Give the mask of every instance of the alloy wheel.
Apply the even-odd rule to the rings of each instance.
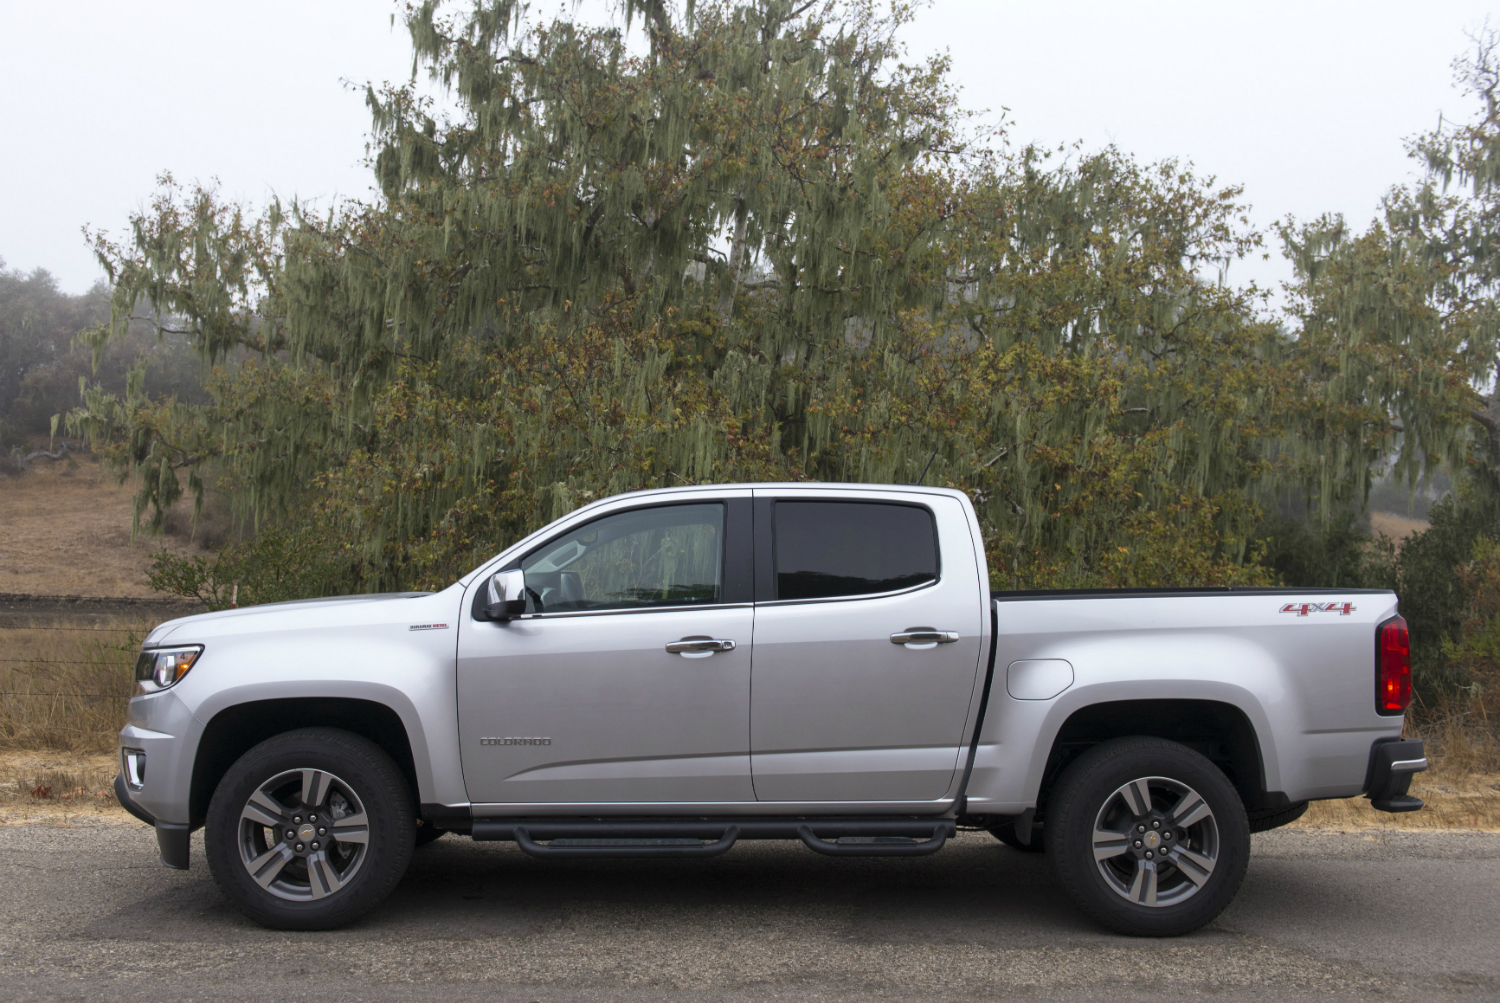
[[[1098,810],[1093,829],[1093,854],[1101,878],[1116,894],[1137,905],[1158,908],[1180,904],[1197,894],[1213,874],[1219,853],[1219,829],[1209,804],[1186,783],[1154,775],[1133,780],[1117,788]]]
[[[241,861],[253,880],[271,894],[288,901],[310,901],[325,898],[346,886],[361,868],[369,852],[370,826],[362,800],[349,784],[328,771],[307,768],[282,771],[258,786],[250,795],[240,813],[238,846]]]

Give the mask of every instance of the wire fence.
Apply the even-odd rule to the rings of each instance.
[[[0,749],[110,752],[115,748],[117,731],[124,725],[129,701],[137,689],[133,670],[140,645],[152,626],[182,611],[149,601],[133,601],[111,610],[109,600],[51,597],[52,603],[0,595]]]

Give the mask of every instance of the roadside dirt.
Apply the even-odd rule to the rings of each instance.
[[[135,824],[136,820],[122,809],[113,795],[113,779],[119,768],[115,754],[83,754],[27,751],[0,753],[0,825],[38,823],[65,825],[75,822]]]
[[[0,593],[136,597],[154,597],[145,575],[153,553],[164,548],[179,553],[203,553],[200,549],[174,536],[151,536],[143,532],[131,539],[133,517],[132,486],[120,484],[91,457],[72,458],[53,464],[39,461],[23,475],[0,478]]]

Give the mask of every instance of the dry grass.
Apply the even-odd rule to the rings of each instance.
[[[152,537],[142,533],[132,541],[133,504],[131,486],[121,485],[91,456],[71,457],[54,465],[40,460],[22,475],[0,477],[0,586],[0,592],[53,595],[153,597],[146,575],[152,554],[163,547],[183,554],[203,552],[176,535]],[[190,522],[191,502],[184,500],[168,515],[175,525]]]
[[[136,652],[151,623],[115,620],[92,627],[61,627],[43,626],[0,630],[0,750],[52,750],[79,753],[104,753],[115,748],[116,734],[124,722],[127,702],[135,690],[133,667]]]
[[[1385,536],[1398,543],[1414,533],[1424,531],[1430,527],[1430,523],[1425,520],[1413,518],[1390,512],[1378,511],[1370,513],[1371,532],[1376,536]]]
[[[25,753],[0,753],[0,824],[35,822],[66,823],[85,819],[114,822],[134,821],[115,801],[112,786],[118,767],[115,754]]]

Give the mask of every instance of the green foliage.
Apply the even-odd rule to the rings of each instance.
[[[1332,587],[1355,588],[1367,587],[1372,574],[1370,548],[1373,541],[1353,511],[1345,510],[1334,515],[1325,521],[1303,517],[1285,516],[1265,527],[1261,540],[1263,548],[1262,563],[1269,568],[1277,584],[1295,587]]]
[[[1265,320],[1256,291],[1232,290],[1203,276],[1257,246],[1238,193],[1173,162],[1144,166],[1115,150],[1054,160],[1036,149],[998,150],[956,104],[943,60],[907,66],[894,39],[907,11],[877,17],[866,3],[705,2],[674,11],[658,0],[628,0],[625,15],[642,17],[650,52],[634,57],[619,28],[589,29],[561,20],[530,28],[512,0],[484,0],[451,15],[433,1],[408,9],[417,69],[450,93],[457,111],[440,121],[414,84],[369,91],[378,199],[312,215],[296,203],[255,213],[169,179],[125,241],[95,240],[113,284],[111,321],[90,344],[104,353],[144,303],[211,361],[256,352],[257,363],[215,372],[205,404],[153,400],[140,383],[92,389],[69,421],[139,477],[138,514],[154,519],[186,490],[201,498],[209,468],[259,524],[314,519],[364,588],[436,587],[540,524],[604,494],[673,484],[772,480],[913,481],[931,458],[928,481],[964,489],[976,503],[997,586],[1258,584],[1282,576],[1359,578],[1353,537],[1320,534],[1321,566],[1291,530],[1261,531],[1261,504],[1292,493],[1315,501],[1323,516],[1357,506],[1388,455],[1408,480],[1437,463],[1467,464],[1494,334],[1479,242],[1451,252],[1461,221],[1487,226],[1482,211],[1432,186],[1390,200],[1384,222],[1359,238],[1334,219],[1282,231],[1299,268],[1295,333]]]
[[[1386,549],[1383,560],[1376,559],[1369,581],[1373,587],[1395,588],[1401,598],[1401,611],[1411,625],[1414,681],[1426,695],[1440,694],[1466,684],[1462,669],[1445,661],[1444,648],[1460,638],[1473,598],[1458,570],[1471,561],[1475,547],[1500,535],[1500,516],[1489,497],[1476,491],[1465,491],[1443,500],[1432,508],[1430,528],[1407,538],[1398,549]]]
[[[328,547],[326,538],[312,525],[293,529],[267,528],[249,540],[232,544],[213,556],[179,555],[163,549],[155,554],[147,576],[155,591],[197,600],[209,611],[229,608],[232,603],[245,606],[343,594],[352,591],[358,579],[343,556]]]
[[[221,463],[230,490],[262,521],[313,508],[337,538],[359,548],[368,587],[439,584],[514,538],[594,497],[650,486],[743,480],[913,480],[936,451],[928,481],[964,488],[976,500],[1001,586],[1164,581],[1186,584],[1262,581],[1246,563],[1258,492],[1291,462],[1302,391],[1278,331],[1255,317],[1255,299],[1200,279],[1201,271],[1253,247],[1234,189],[1218,189],[1174,163],[1144,167],[1113,150],[1056,164],[1037,151],[991,153],[954,103],[943,62],[904,66],[893,39],[904,13],[878,19],[865,6],[705,3],[678,16],[657,3],[629,7],[646,17],[650,55],[631,57],[621,32],[559,22],[523,31],[512,3],[496,0],[451,17],[426,3],[407,19],[420,65],[453,94],[461,114],[439,123],[411,86],[370,92],[380,201],[346,205],[320,218],[275,204],[263,217],[168,183],[124,244],[96,243],[115,283],[114,328],[141,303],[178,318],[205,359],[253,349],[263,361],[214,379],[208,407],[169,406],[98,390],[71,422],[140,475],[142,513],[204,488],[199,470]]]
[[[1444,639],[1443,654],[1445,663],[1461,673],[1470,702],[1490,728],[1500,725],[1500,542],[1492,537],[1481,537],[1475,543],[1470,561],[1458,569],[1459,583],[1470,599],[1458,636]]]

